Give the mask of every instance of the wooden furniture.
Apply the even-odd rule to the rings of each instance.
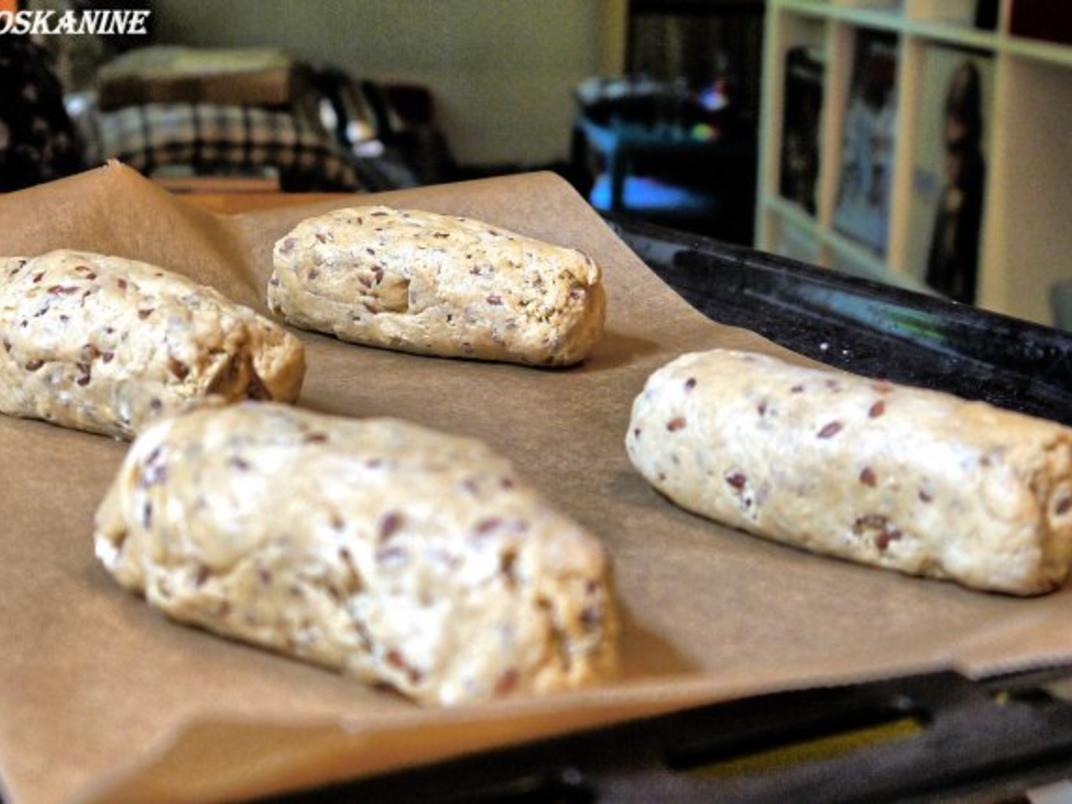
[[[928,49],[935,45],[969,49],[975,57],[992,61],[992,82],[983,153],[987,168],[981,235],[977,303],[984,308],[1043,323],[1052,323],[1049,291],[1060,279],[1072,277],[1072,227],[1067,220],[1072,209],[1072,47],[1018,37],[1008,30],[1013,0],[999,0],[996,31],[988,31],[948,20],[954,14],[970,17],[975,0],[770,0],[766,19],[756,246],[774,252],[787,238],[814,253],[811,261],[899,284],[920,286],[924,271],[908,257],[916,238],[930,238],[930,230],[912,222],[914,156],[928,134],[920,129],[920,98],[924,92],[924,65]],[[887,250],[881,256],[836,231],[834,221],[845,111],[853,66],[854,40],[860,30],[890,31],[897,39],[896,134]],[[801,44],[821,49],[825,61],[816,216],[778,195],[784,99],[785,56],[788,50]]]

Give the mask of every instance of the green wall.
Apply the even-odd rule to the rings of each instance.
[[[211,46],[278,45],[307,60],[333,63],[357,77],[388,78],[422,82],[434,91],[440,120],[456,157],[464,163],[537,162],[566,157],[573,109],[572,89],[582,78],[599,73],[602,3],[597,0],[227,0],[155,0],[154,21],[159,42]]]

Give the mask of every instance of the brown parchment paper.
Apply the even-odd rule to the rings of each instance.
[[[0,772],[6,796],[16,801],[103,800],[197,801],[249,796],[346,778],[637,715],[779,689],[832,684],[947,667],[978,675],[1072,658],[1072,589],[1029,601],[984,594],[810,555],[741,534],[681,511],[660,497],[632,470],[622,445],[631,403],[650,371],[685,351],[728,345],[796,357],[752,333],[712,323],[681,300],[635,257],[568,186],[550,174],[537,174],[352,198],[472,216],[589,252],[605,269],[609,300],[606,340],[582,368],[557,371],[421,357],[365,348],[298,331],[308,348],[309,370],[300,405],[354,417],[388,414],[484,439],[505,454],[552,500],[602,538],[612,557],[627,624],[623,636],[627,676],[619,683],[582,692],[447,710],[426,710],[331,673],[169,622],[138,599],[121,591],[92,556],[92,514],[125,452],[124,443],[0,415]],[[113,166],[0,198],[0,255],[31,254],[58,247],[89,249],[150,261],[183,272],[261,310],[272,244],[299,220],[349,201],[230,217],[202,212],[167,194],[125,167]]]

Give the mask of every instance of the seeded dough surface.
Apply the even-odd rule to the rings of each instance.
[[[200,404],[232,402],[250,397],[291,402],[298,397],[305,367],[303,346],[296,338],[271,321],[182,276],[145,263],[91,253],[59,250],[33,258],[0,258],[0,412],[16,416],[43,419],[63,426],[125,438],[133,437],[148,421]]]
[[[725,350],[683,355],[654,373],[634,403],[626,444],[633,465],[660,491],[685,508],[749,532],[814,551],[906,573],[950,579],[973,588],[1025,595],[1052,591],[1067,578],[1072,551],[1072,432],[1063,426],[940,393],[791,365],[768,356]]]
[[[384,683],[425,704],[453,704],[526,691],[541,692],[577,687],[615,673],[617,624],[604,551],[593,537],[549,506],[499,457],[477,440],[449,436],[394,419],[349,420],[267,403],[248,403],[196,412],[158,423],[137,439],[96,516],[95,553],[123,587],[140,594],[175,619],[337,669],[370,683]]]
[[[268,292],[269,307],[292,325],[331,334],[350,342],[422,354],[558,366],[580,362],[602,336],[606,300],[599,267],[586,255],[471,219],[378,206],[343,209],[303,221],[276,244]]]

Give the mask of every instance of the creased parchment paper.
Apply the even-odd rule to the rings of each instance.
[[[206,283],[262,312],[272,244],[300,219],[336,206],[374,202],[471,216],[588,252],[605,268],[608,293],[607,338],[582,368],[558,371],[422,357],[358,347],[301,331],[310,364],[300,405],[350,416],[392,415],[485,440],[505,455],[556,504],[600,536],[610,552],[626,620],[623,637],[627,676],[615,685],[545,698],[526,698],[455,710],[426,710],[326,671],[172,623],[116,585],[92,556],[91,517],[127,447],[110,439],[0,416],[0,768],[5,797],[18,801],[103,800],[202,801],[283,791],[643,714],[785,688],[819,686],[947,667],[978,675],[1072,658],[1072,589],[1030,601],[1001,597],[817,557],[737,533],[689,514],[660,498],[630,466],[622,444],[631,403],[651,371],[682,352],[720,346],[758,350],[802,361],[753,333],[712,323],[681,300],[639,261],[568,186],[552,175],[538,174],[392,193],[227,218],[194,209],[122,166],[110,167],[0,198],[0,255],[34,254],[58,247],[89,249],[157,263]]]

